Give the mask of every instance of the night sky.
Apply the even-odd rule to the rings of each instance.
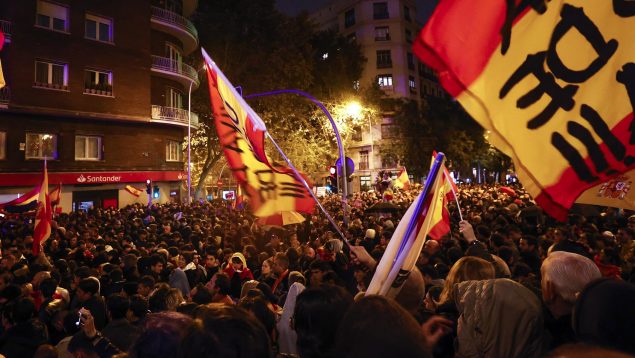
[[[332,0],[277,0],[277,7],[283,12],[290,15],[296,15],[302,11],[302,10],[313,11],[329,3]],[[423,23],[424,23],[431,14],[438,1],[436,0],[416,0],[417,8],[417,19]]]

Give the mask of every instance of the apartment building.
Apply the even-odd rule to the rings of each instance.
[[[188,127],[197,128],[198,120],[194,113],[188,116],[187,105],[188,95],[199,86],[198,72],[182,60],[199,46],[197,30],[188,19],[197,6],[197,0],[116,0],[108,1],[86,0],[0,0],[0,28],[5,34],[5,45],[0,53],[6,85],[0,92],[0,202],[11,200],[40,184],[43,160],[47,161],[50,187],[62,183],[61,208],[66,211],[96,207],[121,207],[136,202],[147,203],[146,179],[159,189],[155,202],[182,201],[187,193],[184,183],[187,178],[182,150]],[[127,185],[144,190],[143,194],[137,197],[124,190]]]
[[[412,44],[423,25],[416,21],[417,10],[415,0],[388,0],[384,1],[370,0],[337,0],[311,14],[311,19],[316,22],[321,29],[335,29],[343,35],[356,42],[361,46],[363,54],[368,59],[360,80],[362,86],[372,83],[377,83],[387,96],[394,98],[403,98],[421,102],[428,96],[443,96],[444,93],[435,76],[433,70],[419,62],[412,51]],[[381,123],[370,124],[360,127],[354,138],[354,144],[347,149],[347,154],[356,164],[356,174],[353,181],[353,190],[368,190],[380,170],[391,170],[396,175],[400,168],[397,158],[381,148],[390,145],[398,145],[391,113],[384,113]]]

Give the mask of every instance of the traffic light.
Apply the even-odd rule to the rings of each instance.
[[[338,191],[338,179],[337,170],[336,166],[330,166],[329,169],[329,176],[327,179],[327,185],[333,193],[337,193]]]
[[[158,199],[160,195],[159,188],[159,186],[155,184],[153,187],[153,198]]]
[[[146,182],[146,192],[147,194],[151,194],[152,187],[152,183],[150,179],[147,179]]]

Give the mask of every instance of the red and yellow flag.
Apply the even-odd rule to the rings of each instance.
[[[435,240],[439,240],[444,236],[450,233],[450,224],[451,226],[449,211],[447,207],[448,202],[454,199],[454,193],[459,191],[457,187],[444,164],[442,164],[440,178],[441,181],[439,190],[435,194],[435,198],[438,202],[433,211],[431,211],[432,219],[432,226],[428,235]],[[431,166],[432,169],[437,154],[435,150],[432,157]]]
[[[610,199],[612,207],[635,208],[632,200],[627,200],[631,180],[635,175],[635,125],[632,120],[635,101],[635,44],[632,40],[635,35],[635,12],[627,1],[586,1],[582,0],[522,1],[494,0],[488,1],[446,0],[441,2],[414,45],[414,51],[420,59],[438,71],[441,83],[485,129],[490,130],[490,142],[513,159],[521,182],[540,205],[551,215],[559,219],[565,218],[571,205],[581,196]]]
[[[242,188],[244,195],[248,196],[251,207],[255,215],[260,217],[269,216],[281,211],[296,211],[308,213],[313,212],[315,203],[301,182],[289,168],[272,163],[265,153],[265,134],[267,130],[263,121],[238,93],[222,72],[203,49],[202,51],[206,64],[213,116],[220,142],[229,165],[235,177]]]
[[[393,185],[393,187],[398,189],[409,190],[410,186],[410,183],[408,175],[405,167],[403,167]]]
[[[2,65],[0,60],[0,89],[4,87],[5,85],[5,81],[3,76]],[[3,32],[0,29],[0,51],[2,50],[5,40],[5,36]]]
[[[46,162],[45,160],[44,167],[43,178],[39,194],[34,226],[33,243],[32,250],[34,255],[38,255],[40,251],[41,246],[49,237],[51,233],[52,213],[51,203],[48,188],[48,178]]]
[[[139,197],[143,192],[143,190],[141,189],[136,188],[130,185],[126,185],[125,188],[126,191],[136,197]]]

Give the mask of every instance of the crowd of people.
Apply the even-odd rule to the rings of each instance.
[[[0,220],[1,256],[0,265],[0,354],[6,357],[247,357],[538,357],[547,354],[559,357],[589,356],[620,357],[635,353],[635,250],[635,217],[615,208],[575,207],[567,222],[558,222],[545,215],[522,188],[491,185],[470,185],[459,188],[459,208],[455,202],[448,203],[452,225],[449,234],[439,240],[428,240],[400,293],[395,298],[363,295],[403,213],[421,190],[420,186],[381,194],[375,191],[356,193],[348,198],[349,210],[345,219],[340,196],[334,195],[321,199],[351,245],[345,245],[328,220],[317,211],[302,223],[281,227],[260,225],[247,209],[236,209],[222,201],[99,209],[59,214],[54,219],[51,235],[36,257],[32,252],[33,214],[8,214]],[[387,212],[369,210],[376,204],[387,200],[395,205]]]

